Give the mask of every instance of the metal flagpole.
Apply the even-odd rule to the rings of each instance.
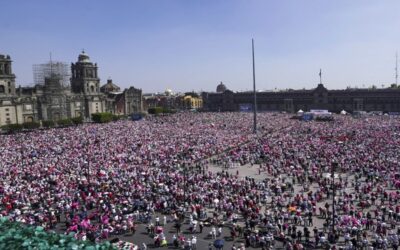
[[[398,82],[398,55],[396,51],[396,60],[395,75],[395,83],[397,86]]]
[[[252,53],[253,71],[253,84],[254,102],[254,109],[253,107],[254,116],[253,133],[256,134],[257,132],[257,115],[256,117],[257,109],[256,89],[255,74],[255,65],[254,48],[254,39],[252,39]]]
[[[319,74],[320,80],[320,84],[322,84],[322,70],[321,68]]]

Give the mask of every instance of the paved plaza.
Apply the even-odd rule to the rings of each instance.
[[[251,133],[251,113],[180,113],[175,115],[149,117],[139,122],[123,121],[107,124],[86,124],[81,126],[1,136],[0,146],[1,158],[0,176],[1,214],[14,221],[43,227],[47,230],[70,234],[81,240],[130,242],[143,249],[221,249],[280,249],[385,249],[398,247],[400,212],[400,179],[399,170],[400,154],[400,120],[389,117],[371,117],[356,119],[346,116],[336,116],[332,122],[306,122],[290,119],[289,115],[263,113],[259,115],[260,130],[257,136]]]
[[[172,245],[172,238],[178,234],[173,222],[164,225],[164,231],[169,244],[165,247],[154,246],[154,238],[148,233],[147,228],[148,224],[139,224],[135,234],[126,234],[118,238],[121,240],[135,243],[144,241],[148,248],[167,249],[175,249]],[[257,164],[251,165],[249,164],[244,166],[238,166],[226,169],[219,166],[211,165],[208,170],[216,174],[223,171],[233,175],[239,174],[239,178],[253,178],[257,181],[274,178],[262,170],[260,174],[260,166]],[[213,244],[215,240],[209,235],[212,229],[212,226],[205,226],[201,233],[199,227],[194,233],[190,231],[189,217],[187,216],[183,224],[181,233],[187,240],[196,237],[197,246],[192,249],[216,249]],[[239,237],[233,240],[230,233],[230,225],[222,226],[222,234],[215,239],[223,239],[225,244],[223,249],[232,249],[232,247],[238,247],[245,245],[244,239]],[[313,216],[313,226],[308,226],[311,232],[310,242],[313,242],[305,249],[324,249],[333,245],[331,244],[321,245],[317,247],[313,246],[314,240],[314,234],[312,230],[316,227],[319,232],[329,230],[330,225],[324,229],[324,224],[327,221],[319,216]],[[298,183],[294,185],[294,190],[293,194],[302,194],[306,193],[302,184]],[[270,246],[271,249],[286,249],[282,241],[275,240],[273,245]],[[331,206],[332,200],[327,199],[317,203],[317,207],[323,207],[327,203]],[[344,189],[338,190],[338,193],[346,192],[351,194],[355,190],[350,186]],[[340,237],[336,245],[344,247],[346,246],[344,237]],[[159,217],[161,222],[164,215],[156,213],[153,217],[153,224],[157,223],[154,218]],[[303,231],[305,223],[301,223],[296,226],[297,230]],[[292,177],[288,175],[281,175],[282,178],[292,181]],[[348,178],[349,182],[353,180],[353,176],[345,174],[343,178]],[[317,185],[310,184],[309,189],[314,191],[317,189]],[[260,245],[246,247],[246,249],[260,249]],[[263,212],[271,208],[269,204],[263,207]],[[208,209],[208,216],[212,217],[213,209]],[[170,216],[166,215],[168,221],[172,220]],[[238,224],[244,225],[243,221],[239,220]],[[373,235],[368,235],[371,240]]]

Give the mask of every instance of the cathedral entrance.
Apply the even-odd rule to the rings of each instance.
[[[54,113],[53,118],[54,121],[59,121],[61,118],[60,113]]]
[[[26,122],[28,123],[32,123],[34,121],[32,116],[28,116],[27,118],[26,116]]]

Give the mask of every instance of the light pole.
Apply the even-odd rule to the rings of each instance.
[[[254,39],[252,39],[252,57],[253,75],[253,93],[254,97],[253,112],[253,133],[256,134],[257,132],[257,106],[256,89],[255,71],[255,64],[254,47]]]

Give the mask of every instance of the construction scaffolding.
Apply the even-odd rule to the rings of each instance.
[[[70,72],[68,64],[64,62],[50,61],[50,62],[43,64],[37,64],[33,65],[33,69],[34,81],[35,84],[44,85],[45,83],[45,78],[51,77],[52,76],[56,76],[60,78],[62,86],[67,87],[69,86],[70,82]]]

